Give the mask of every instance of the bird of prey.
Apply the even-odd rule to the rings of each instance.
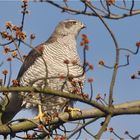
[[[85,25],[80,21],[76,20],[72,20],[68,19],[70,20],[65,20],[60,22],[56,27],[54,31],[50,37],[47,41],[39,45],[30,51],[23,64],[19,72],[17,79],[21,86],[31,86],[41,88],[45,87],[56,90],[60,90],[69,93],[74,92],[75,89],[80,92],[82,90],[81,85],[84,82],[85,76],[83,73],[83,68],[80,63],[80,59],[77,50],[77,45],[76,40],[79,33],[81,29],[85,28]],[[43,112],[51,113],[58,112],[62,112],[65,108],[67,106],[73,107],[73,101],[59,96],[50,95],[41,93],[36,93],[30,92],[32,93],[9,93],[9,102],[5,108],[5,110],[2,116],[2,123],[6,123],[12,119],[22,108],[27,108],[34,109],[37,113],[39,110],[39,106]]]

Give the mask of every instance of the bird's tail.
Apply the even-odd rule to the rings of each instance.
[[[7,123],[14,118],[14,117],[21,109],[22,102],[22,98],[20,94],[18,93],[8,93],[7,99],[4,100],[3,103],[3,112],[1,118],[2,123],[5,124]],[[8,99],[8,103],[7,101],[4,101],[7,100]]]

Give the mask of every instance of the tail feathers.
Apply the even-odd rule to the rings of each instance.
[[[21,96],[17,93],[9,93],[8,96],[9,98],[9,102],[5,108],[1,118],[1,120],[3,124],[7,123],[14,118],[15,115],[21,110],[22,100]]]

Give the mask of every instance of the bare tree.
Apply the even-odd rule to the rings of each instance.
[[[130,50],[126,48],[121,48],[111,28],[107,23],[105,19],[112,20],[117,20],[140,14],[140,9],[135,8],[136,3],[135,0],[130,0],[129,2],[125,0],[120,1],[110,0],[101,0],[95,3],[94,1],[88,0],[80,0],[77,4],[81,5],[81,9],[79,8],[71,7],[70,0],[64,0],[60,2],[51,0],[35,0],[34,3],[37,4],[39,3],[44,4],[50,4],[50,6],[58,8],[62,13],[66,13],[76,15],[83,15],[89,17],[95,17],[99,19],[102,23],[104,27],[108,32],[114,44],[115,55],[115,59],[112,66],[107,65],[103,60],[99,60],[99,65],[108,70],[112,69],[112,77],[110,83],[109,90],[108,94],[103,95],[99,94],[93,99],[93,78],[88,78],[87,82],[90,86],[90,94],[84,93],[84,91],[78,92],[79,91],[74,91],[69,94],[64,92],[46,88],[20,87],[19,82],[15,79],[11,79],[11,73],[15,71],[11,64],[14,58],[16,61],[20,60],[22,64],[26,56],[21,50],[21,44],[33,49],[32,41],[37,37],[32,33],[30,36],[30,43],[25,42],[25,38],[29,36],[29,35],[24,32],[24,24],[26,17],[29,13],[28,8],[28,0],[23,0],[22,9],[22,17],[20,26],[15,25],[10,22],[6,22],[5,26],[5,30],[0,30],[0,36],[2,40],[0,40],[0,45],[3,49],[5,54],[10,54],[10,57],[6,58],[9,64],[9,68],[2,71],[4,77],[0,79],[1,104],[0,109],[0,119],[3,113],[6,106],[9,102],[8,96],[8,92],[28,92],[40,93],[59,96],[74,100],[91,106],[91,107],[84,110],[79,110],[71,111],[67,110],[58,114],[49,115],[47,114],[43,116],[43,120],[41,121],[38,119],[28,119],[28,118],[12,120],[9,123],[0,125],[0,134],[4,136],[5,140],[9,135],[11,139],[15,137],[23,139],[35,139],[52,138],[56,140],[60,140],[69,139],[76,135],[78,139],[83,131],[95,139],[100,139],[105,131],[109,131],[111,133],[117,138],[122,140],[124,136],[120,136],[113,128],[108,126],[112,118],[118,116],[125,115],[129,115],[140,114],[140,100],[135,101],[125,102],[121,104],[114,104],[114,88],[116,83],[116,79],[118,75],[118,70],[128,66],[130,62],[130,57],[133,55],[137,55],[139,51],[140,42],[135,42],[136,50],[134,51]],[[82,40],[80,44],[83,48],[83,65],[81,66],[83,69],[83,74],[87,73],[93,69],[93,65],[89,63],[88,64],[87,55],[89,47],[89,41],[88,35],[82,34]],[[96,133],[92,133],[87,127],[89,125],[94,123],[101,118],[104,118],[100,125],[100,129]],[[121,56],[120,55],[123,50],[130,55],[126,55],[126,64],[120,64]],[[134,136],[131,135],[131,132],[126,131],[127,138],[135,139],[139,139],[140,135]],[[131,79],[140,79],[140,71],[136,74],[132,74]],[[76,127],[69,131],[65,124],[70,123]],[[2,62],[4,61],[0,62],[0,67],[6,63]],[[69,77],[64,77],[60,76],[59,78],[71,78]],[[66,65],[70,62],[66,62],[65,61]],[[25,131],[25,134],[21,133]]]

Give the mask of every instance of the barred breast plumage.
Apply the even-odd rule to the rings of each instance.
[[[68,74],[71,75],[76,76],[81,75],[83,72],[83,68],[77,65],[73,65],[72,63],[68,64],[68,69],[67,66],[64,62],[64,60],[69,60],[69,62],[76,61],[80,66],[80,60],[78,54],[77,55],[76,43],[73,39],[69,39],[69,36],[67,36],[57,40],[56,42],[49,44],[45,44],[40,46],[40,47],[44,47],[43,55],[37,59],[31,67],[25,72],[20,80],[20,82],[22,86],[26,86],[28,85],[37,79],[41,79],[39,78],[45,79],[45,77],[50,77],[47,81],[47,87],[51,88],[52,89],[61,90],[62,87],[64,83],[65,79],[61,79],[59,78],[62,74],[65,78]],[[53,96],[46,95],[42,95],[43,97],[42,96],[43,100],[45,96],[44,104],[47,111],[50,110],[53,112],[58,108],[61,109],[61,107],[55,105],[61,103],[65,105],[69,100],[64,98],[55,96],[51,99],[49,99]],[[32,96],[37,98],[36,99],[33,101],[29,102],[28,99],[31,99],[26,95],[24,102],[25,103],[27,108],[29,107],[36,106],[37,104],[36,100],[38,101],[39,96],[40,95],[36,96],[38,94],[35,94]],[[36,87],[40,86],[43,87],[44,85],[44,80],[38,80],[32,84]],[[72,91],[73,89],[72,85],[67,81],[68,86],[63,88],[63,91]],[[74,80],[79,80],[83,81],[84,80],[84,76],[79,78],[74,78]],[[71,42],[71,44],[67,44],[67,40]],[[57,77],[58,78],[53,78],[53,77]],[[69,74],[68,72],[69,69]]]

